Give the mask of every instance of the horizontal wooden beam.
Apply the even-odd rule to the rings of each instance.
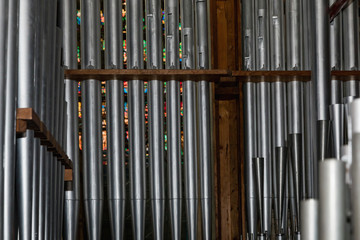
[[[110,69],[88,70],[65,70],[65,78],[70,80],[79,81],[90,80],[92,79],[101,81],[116,80],[121,80],[125,81],[138,80],[149,81],[153,80],[168,81],[173,80],[184,81],[188,80],[197,81],[224,82],[228,81],[255,82],[270,82],[281,81],[285,82],[294,81],[302,81],[306,82],[311,80],[311,71],[233,71],[220,69],[206,70],[167,70],[163,69],[159,70],[145,69],[140,70],[138,69]],[[360,71],[332,71],[331,73],[332,79],[344,81],[355,80],[360,80]]]
[[[238,81],[247,82],[273,82],[280,81],[284,82],[295,81],[302,81],[306,82],[311,80],[311,71],[233,71],[231,76],[236,77]],[[353,80],[360,80],[360,71],[331,71],[331,78],[334,80],[346,81]]]
[[[89,69],[83,69],[81,70],[65,70],[65,78],[71,80],[80,81],[93,79],[103,81],[114,80],[114,79],[126,81],[137,80],[149,81],[154,80],[167,81],[172,80],[185,81],[189,80],[196,81],[218,81],[222,77],[231,76],[231,70],[198,70],[186,69],[182,70],[164,69],[105,69],[98,70]]]
[[[27,130],[34,130],[34,137],[40,139],[40,145],[47,146],[47,150],[51,152],[57,157],[58,161],[62,162],[66,169],[73,169],[73,164],[61,147],[42,121],[41,121],[39,117],[32,108],[18,108],[16,118],[16,133],[18,138],[23,137]]]

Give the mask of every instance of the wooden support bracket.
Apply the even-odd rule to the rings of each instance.
[[[60,160],[67,170],[71,170],[73,167],[73,163],[68,157],[55,139],[45,125],[38,116],[32,108],[17,108],[16,125],[16,132],[18,139],[26,135],[26,130],[34,130],[34,138],[39,138],[41,145],[46,146],[48,151],[53,153],[58,159],[59,162]]]

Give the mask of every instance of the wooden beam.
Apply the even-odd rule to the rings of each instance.
[[[53,136],[47,129],[45,125],[38,116],[32,108],[18,108],[16,118],[16,134],[18,138],[23,137],[26,133],[27,130],[34,130],[34,137],[40,139],[40,145],[47,146],[47,150],[53,153],[58,159],[64,165],[66,169],[72,169],[73,165],[72,162],[65,153]]]
[[[166,81],[173,80],[184,81],[188,80],[197,81],[219,81],[220,78],[226,76],[230,76],[231,72],[228,70],[214,69],[216,70],[204,70],[186,69],[182,70],[156,69],[104,69],[98,70],[90,69],[82,69],[80,70],[65,70],[65,78],[70,80],[79,81],[88,80],[93,79],[101,81],[114,80],[114,79],[126,81],[137,80],[141,80],[146,81],[155,80]]]
[[[350,1],[351,0],[337,0],[330,6],[329,10],[329,14],[330,22],[332,22],[337,15],[341,12]]]

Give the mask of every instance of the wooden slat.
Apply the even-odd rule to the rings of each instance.
[[[47,151],[53,152],[54,156],[58,157],[58,160],[62,162],[66,169],[72,169],[73,165],[71,160],[68,157],[55,139],[52,135],[47,129],[45,125],[38,116],[32,108],[17,108],[16,125],[16,133],[18,138],[23,137],[27,130],[33,130],[35,139],[39,137],[41,145],[47,146]]]
[[[73,173],[72,169],[65,169],[64,174],[64,181],[67,182],[72,181],[73,179]]]
[[[329,11],[329,17],[331,23],[337,15],[343,10],[350,0],[337,0],[330,6]]]
[[[311,71],[233,71],[232,76],[237,78],[240,82],[270,82],[281,81],[285,82],[294,81],[311,81]],[[347,81],[352,80],[360,80],[360,71],[331,71],[331,78],[335,80]]]
[[[125,81],[138,80],[148,81],[153,80],[167,81],[172,80],[184,81],[188,80],[199,81],[218,81],[220,77],[226,76],[230,76],[231,72],[227,70],[187,70],[149,69],[106,69],[94,70],[83,69],[81,70],[65,70],[65,78],[77,81],[80,81],[93,79],[103,81],[112,80],[116,79]]]

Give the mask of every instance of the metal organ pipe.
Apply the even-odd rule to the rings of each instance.
[[[165,206],[165,202],[164,161],[165,157],[164,146],[164,103],[163,96],[164,90],[162,81],[154,80],[149,82],[148,94],[149,112],[149,139],[150,171],[151,202],[153,217],[153,230],[155,239],[164,239]],[[148,52],[147,65],[147,69],[162,69],[162,46],[161,35],[162,31],[161,24],[161,0],[146,0],[146,20],[147,54]]]
[[[15,118],[16,114],[16,109],[17,81],[17,64],[18,60],[17,47],[18,32],[17,27],[18,20],[17,16],[19,0],[15,0],[13,1],[9,1],[8,10],[8,32],[6,41],[7,43],[7,50],[6,55],[7,59],[6,66],[6,84],[5,111],[6,113],[4,121],[5,128],[4,137],[4,153],[3,157],[4,177],[4,193],[3,212],[3,222],[1,222],[3,231],[2,239],[7,240],[16,239],[15,222],[15,161],[13,160],[15,157],[16,143],[15,132],[16,122]]]
[[[132,214],[134,239],[144,239],[145,210],[146,188],[145,179],[145,143],[144,138],[145,134],[144,111],[144,83],[140,80],[135,80],[133,81],[129,81],[128,93],[129,109],[128,107],[129,121],[129,143],[130,157],[129,161],[130,171],[130,194]],[[144,64],[143,57],[143,26],[142,22],[143,16],[143,0],[136,0],[127,2],[127,29],[128,69],[142,69]]]
[[[125,204],[125,143],[124,114],[124,85],[123,81],[111,80],[106,83],[106,95],[107,127],[108,149],[107,153],[108,159],[108,193],[110,220],[113,239],[122,239],[124,232]],[[105,69],[122,69],[123,63],[122,41],[123,37],[122,15],[118,14],[122,11],[121,1],[107,0],[104,3],[104,12],[106,21],[105,30],[106,47],[105,52]]]
[[[100,239],[101,229],[102,210],[103,200],[103,173],[102,169],[101,112],[101,88],[99,80],[91,79],[82,83],[82,103],[83,125],[83,157],[84,161],[83,165],[84,181],[84,207],[86,219],[88,235],[90,239]],[[100,58],[100,49],[99,45],[100,37],[100,22],[98,17],[100,10],[100,2],[96,0],[81,0],[81,9],[82,13],[81,26],[81,37],[82,41],[81,48],[82,57],[81,62],[83,69],[99,69],[101,65]]]
[[[63,237],[67,240],[75,240],[77,233],[77,226],[79,210],[80,191],[79,172],[79,155],[78,148],[79,144],[78,131],[78,86],[77,82],[70,79],[65,79],[65,99],[67,103],[66,114],[66,119],[65,119],[67,127],[66,132],[66,151],[69,157],[73,162],[73,180],[71,184],[67,183],[65,186],[64,213],[64,228]],[[77,69],[77,58],[76,19],[73,17],[76,13],[76,2],[69,0],[62,0],[59,5],[60,9],[60,16],[61,18],[60,25],[63,30],[63,49],[64,69]]]

